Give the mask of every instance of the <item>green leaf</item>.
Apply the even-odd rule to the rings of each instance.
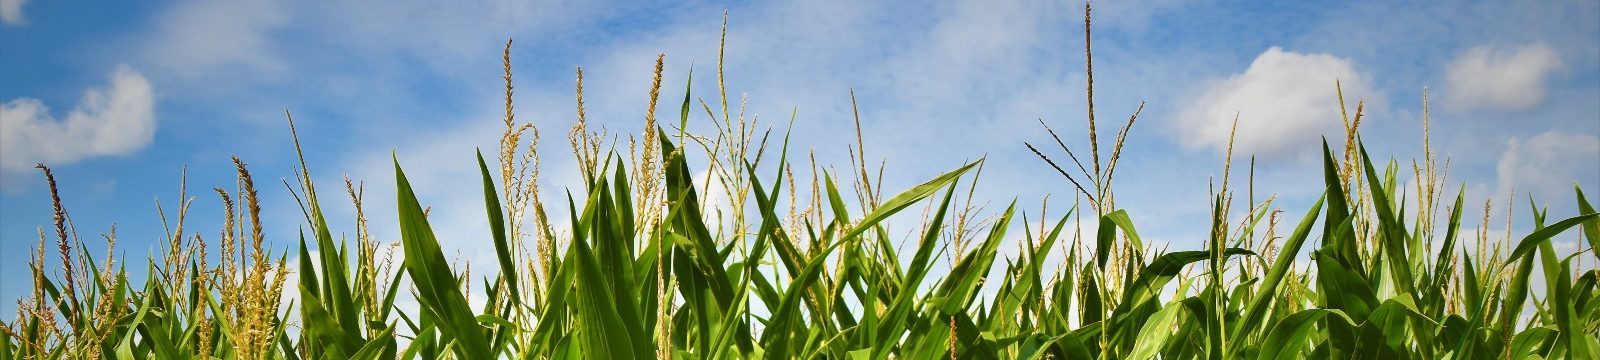
[[[518,273],[514,264],[511,259],[511,250],[508,239],[500,202],[491,176],[480,150],[476,154],[482,178],[485,205],[493,243],[500,268],[500,277],[509,288],[509,299],[513,305],[520,305],[522,301],[518,283]]]
[[[1285,241],[1280,249],[1277,257],[1258,288],[1258,296],[1251,300],[1245,309],[1242,321],[1236,326],[1237,331],[1229,343],[1243,343],[1242,337],[1256,333],[1258,327],[1266,316],[1270,305],[1280,298],[1274,295],[1281,293],[1280,286],[1284,278],[1289,272],[1302,247],[1307,239],[1321,209],[1326,195],[1317,200],[1293,232]]]
[[[1507,263],[1513,262],[1525,256],[1530,254],[1537,249],[1540,243],[1548,240],[1566,230],[1579,225],[1589,223],[1596,220],[1600,215],[1596,213],[1590,213],[1569,218],[1537,230],[1518,241],[1517,245],[1511,253],[1506,258]]]
[[[872,228],[878,223],[890,216],[921,200],[946,185],[954,181],[961,175],[975,166],[983,160],[968,164],[905,191],[891,198],[878,206],[865,216],[857,223],[840,239],[851,239]]]
[[[639,326],[639,322],[624,320],[634,317],[623,311],[631,305],[626,287],[619,284],[612,277],[619,276],[615,267],[602,267],[600,263],[602,255],[592,250],[589,244],[591,235],[596,242],[609,241],[601,234],[610,234],[603,229],[611,224],[600,224],[597,217],[611,208],[606,200],[607,189],[601,178],[592,190],[579,219],[574,219],[574,238],[570,245],[575,253],[575,258],[568,261],[576,264],[578,322],[581,326],[580,338],[585,356],[598,359],[653,358],[653,349],[641,345],[648,344],[648,334]],[[577,209],[572,209],[571,214],[578,214]]]
[[[1127,358],[1132,359],[1150,359],[1155,358],[1163,346],[1171,340],[1175,334],[1174,327],[1181,323],[1188,312],[1182,301],[1170,302],[1144,322],[1141,326],[1132,351]]]
[[[1346,324],[1352,325],[1355,323],[1344,312],[1336,309],[1308,309],[1290,315],[1278,321],[1262,344],[1257,360],[1283,360],[1304,358],[1300,354],[1306,347],[1312,337],[1316,336],[1315,327],[1317,322],[1330,315]]]
[[[452,348],[461,358],[480,359],[491,358],[488,341],[484,337],[485,328],[478,325],[461,291],[461,287],[445,259],[421,206],[396,158],[395,163],[399,223],[404,253],[404,266],[417,288],[417,299],[424,309],[440,317],[439,325],[458,345]]]
[[[1600,259],[1600,221],[1589,222],[1582,228],[1584,236],[1590,244],[1591,253],[1595,255],[1597,259]],[[1590,203],[1580,187],[1574,184],[1574,190],[1576,194],[1578,207],[1580,214],[1593,214],[1597,213],[1596,208]]]

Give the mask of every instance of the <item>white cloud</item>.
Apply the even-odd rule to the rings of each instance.
[[[38,161],[59,165],[97,156],[125,154],[142,148],[151,142],[156,126],[154,116],[154,103],[152,87],[143,75],[125,65],[116,68],[107,87],[89,89],[73,110],[62,119],[56,119],[41,100],[33,98],[17,98],[0,105],[0,170],[11,171],[27,168]]]
[[[1534,43],[1515,48],[1484,46],[1474,47],[1460,54],[1448,64],[1446,78],[1447,104],[1454,109],[1462,110],[1478,108],[1490,108],[1502,110],[1524,110],[1541,104],[1546,96],[1546,81],[1553,72],[1560,70],[1565,66],[1558,53],[1551,47],[1542,43]]]
[[[1510,140],[1496,167],[1499,183],[1497,194],[1506,194],[1515,188],[1519,200],[1525,194],[1530,194],[1541,201],[1552,201],[1571,198],[1573,182],[1591,183],[1600,179],[1600,173],[1595,172],[1594,159],[1600,158],[1600,138],[1593,135],[1550,131],[1527,138],[1514,138]]]
[[[1291,150],[1297,151],[1313,149],[1321,134],[1342,129],[1336,82],[1342,83],[1346,104],[1353,116],[1358,99],[1368,98],[1367,113],[1371,114],[1380,102],[1364,76],[1358,72],[1350,59],[1326,54],[1303,54],[1272,47],[1257,57],[1244,72],[1215,80],[1201,88],[1199,93],[1177,112],[1177,141],[1188,148],[1211,148],[1220,152],[1226,150],[1235,115],[1238,119],[1238,133],[1235,139],[1235,154],[1254,155],[1270,158]]]
[[[25,25],[27,22],[23,15],[22,8],[29,0],[0,0],[0,23],[7,25]]]
[[[141,45],[140,50],[152,63],[161,67],[156,75],[162,75],[195,78],[214,87],[217,73],[237,72],[240,68],[258,71],[272,71],[283,67],[272,44],[271,31],[285,25],[287,17],[279,3],[270,1],[244,1],[232,2],[194,1],[178,5],[158,17],[157,30],[151,39]]]

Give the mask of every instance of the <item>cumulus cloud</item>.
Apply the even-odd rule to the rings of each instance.
[[[1550,131],[1527,138],[1514,138],[1510,140],[1496,167],[1499,183],[1499,194],[1505,194],[1514,189],[1520,194],[1530,194],[1536,199],[1565,199],[1571,197],[1573,182],[1592,183],[1600,179],[1600,170],[1593,160],[1600,156],[1600,138],[1593,135]]]
[[[29,0],[0,0],[0,23],[7,25],[22,25],[26,24],[26,20],[23,15],[22,10],[23,7]]]
[[[1542,103],[1546,95],[1546,81],[1552,73],[1565,68],[1560,56],[1552,47],[1541,43],[1534,43],[1515,48],[1488,46],[1478,46],[1461,53],[1447,65],[1446,84],[1447,103],[1452,109],[1461,110],[1480,108],[1489,108],[1503,110],[1522,110],[1534,107]]]
[[[1235,142],[1235,152],[1271,158],[1276,154],[1315,148],[1304,144],[1317,142],[1323,133],[1341,128],[1336,81],[1341,82],[1349,111],[1354,112],[1357,99],[1368,98],[1368,113],[1374,111],[1376,95],[1351,60],[1327,54],[1304,54],[1272,47],[1257,57],[1245,71],[1225,78],[1213,80],[1202,88],[1177,114],[1176,122],[1179,142],[1190,149],[1207,148],[1226,151],[1235,116],[1238,120],[1238,132]]]
[[[17,98],[0,105],[0,169],[8,172],[27,168],[38,161],[59,165],[93,157],[128,153],[144,147],[152,141],[155,128],[153,90],[144,76],[126,65],[117,67],[110,77],[110,83],[107,87],[88,89],[75,108],[62,119],[55,118],[43,102],[34,98]]]

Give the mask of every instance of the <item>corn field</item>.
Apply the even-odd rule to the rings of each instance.
[[[1024,219],[1016,202],[996,212],[976,211],[970,202],[984,162],[968,163],[900,192],[881,189],[862,153],[845,172],[820,171],[790,147],[787,136],[761,129],[722,93],[711,103],[683,97],[676,119],[656,119],[664,58],[659,56],[642,133],[624,143],[590,127],[583,115],[582,70],[577,73],[578,118],[566,136],[585,183],[562,199],[541,198],[537,127],[514,119],[509,41],[505,59],[505,130],[495,153],[477,158],[484,208],[491,238],[463,240],[493,246],[495,259],[473,271],[447,259],[426,209],[405,176],[405,158],[394,159],[398,219],[366,219],[361,189],[348,180],[332,193],[314,183],[303,157],[295,184],[307,231],[263,228],[257,185],[244,161],[234,157],[237,186],[212,188],[223,214],[189,214],[182,203],[158,252],[145,262],[116,260],[114,231],[86,241],[75,234],[51,169],[40,165],[56,206],[27,270],[34,287],[0,330],[0,359],[614,359],[630,358],[921,359],[1297,359],[1600,359],[1600,270],[1578,271],[1589,256],[1600,260],[1600,217],[1581,189],[1573,189],[1580,213],[1553,215],[1529,200],[1534,230],[1494,245],[1466,240],[1499,237],[1485,228],[1463,228],[1461,218],[1473,216],[1459,189],[1452,197],[1433,152],[1413,162],[1414,188],[1406,188],[1399,163],[1367,155],[1358,135],[1362,106],[1344,119],[1347,136],[1323,147],[1323,192],[1313,206],[1284,215],[1267,199],[1236,210],[1226,162],[1220,188],[1211,196],[1211,230],[1203,248],[1167,251],[1140,240],[1132,213],[1116,208],[1112,179],[1134,116],[1117,131],[1103,161],[1091,116],[1087,153],[1071,153],[1068,140],[1053,138],[1073,163],[1028,144],[1041,159],[1039,176],[1059,182],[1079,200],[1059,217]],[[357,222],[330,225],[324,208],[353,205]],[[186,216],[220,216],[222,229],[185,229]],[[390,243],[372,238],[368,226],[397,227],[401,237]],[[1561,254],[1552,244],[1560,236],[1581,238],[1579,251]],[[688,133],[690,122],[710,121],[714,134]],[[708,196],[725,198],[725,211],[706,213]],[[266,245],[268,236],[299,246],[283,250]],[[902,245],[889,221],[915,235]],[[146,268],[144,279],[129,279],[129,266]],[[689,167],[691,155],[708,163],[704,170]],[[1004,245],[1021,249],[1015,257],[999,255]],[[283,292],[298,293],[298,302],[281,301]]]

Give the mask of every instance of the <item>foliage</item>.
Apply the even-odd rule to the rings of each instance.
[[[182,228],[189,202],[182,202],[163,255],[135,265],[150,269],[142,282],[128,282],[126,263],[89,257],[89,247],[71,231],[58,195],[55,204],[59,276],[46,274],[45,235],[30,266],[35,291],[19,305],[19,318],[0,328],[0,359],[85,358],[347,359],[628,358],[1074,358],[1226,358],[1499,359],[1600,357],[1600,270],[1577,271],[1581,257],[1600,256],[1600,217],[1581,190],[1575,190],[1581,214],[1557,220],[1534,204],[1535,231],[1490,252],[1480,240],[1474,255],[1460,221],[1466,210],[1459,190],[1440,233],[1434,224],[1443,181],[1430,151],[1416,171],[1422,183],[1408,204],[1392,160],[1380,172],[1354,135],[1361,117],[1359,106],[1342,156],[1324,144],[1325,192],[1284,237],[1275,234],[1280,212],[1253,200],[1238,224],[1228,222],[1233,193],[1226,182],[1213,199],[1212,230],[1204,249],[1166,252],[1141,242],[1131,214],[1114,207],[1111,179],[1130,123],[1122,129],[1104,170],[1093,146],[1094,172],[1079,164],[1090,190],[1074,178],[1082,203],[1037,229],[1014,225],[1020,213],[1015,203],[987,218],[975,213],[970,195],[983,161],[969,163],[887,198],[874,185],[858,138],[851,173],[855,194],[840,189],[832,172],[811,169],[811,193],[798,193],[787,138],[765,165],[766,132],[757,146],[755,119],[732,115],[723,91],[719,111],[700,101],[717,133],[705,137],[689,133],[692,98],[683,98],[675,136],[654,122],[662,59],[658,57],[644,137],[627,154],[599,154],[602,135],[585,126],[579,70],[579,120],[568,136],[587,184],[566,197],[567,219],[547,219],[554,207],[538,198],[538,130],[513,120],[508,56],[506,132],[495,168],[478,156],[489,238],[497,256],[488,275],[475,277],[447,260],[421,201],[396,158],[398,219],[378,223],[399,228],[401,241],[387,245],[369,237],[359,186],[345,182],[358,215],[354,244],[335,238],[302,159],[299,183],[309,228],[294,255],[264,248],[259,200],[245,163],[236,160],[240,187],[232,193],[216,188],[226,210],[218,254],[208,255],[205,239]],[[925,209],[912,244],[897,246],[888,221],[920,204]],[[1557,253],[1552,239],[1575,227],[1590,252]],[[688,164],[690,142],[704,150],[710,170],[696,173]],[[722,191],[726,207],[706,207],[707,191]],[[297,290],[299,303],[281,304],[274,293]],[[1089,216],[1088,236],[1066,224]],[[1015,258],[999,255],[1002,245],[1020,248]],[[282,289],[289,275],[298,278],[298,289]],[[963,180],[969,187],[965,202],[958,193]],[[417,307],[396,305],[409,295]],[[44,167],[53,196],[55,177]]]

